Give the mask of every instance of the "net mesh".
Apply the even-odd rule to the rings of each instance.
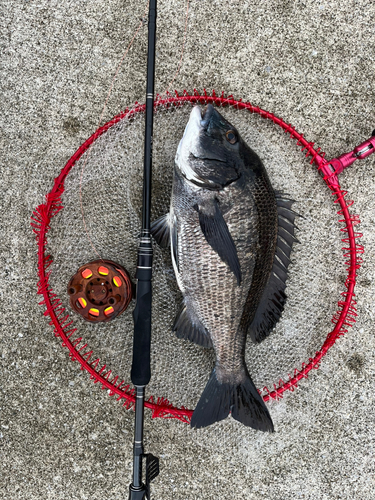
[[[58,212],[48,234],[48,246],[39,250],[40,264],[48,268],[47,282],[42,279],[39,285],[40,294],[51,288],[52,308],[59,311],[58,322],[88,364],[111,384],[129,392],[133,329],[132,306],[113,322],[98,324],[84,322],[70,310],[66,287],[70,278],[81,265],[97,258],[84,230],[79,195],[80,181],[85,221],[93,244],[101,257],[115,261],[124,266],[134,279],[142,205],[144,114],[136,106],[93,142],[66,177],[61,202],[65,210],[60,210],[60,198],[53,202],[50,216]],[[330,321],[337,308],[337,301],[347,278],[342,263],[342,243],[339,238],[341,226],[337,219],[337,209],[331,201],[323,180],[290,140],[274,123],[263,120],[260,115],[233,107],[225,107],[221,112],[239,131],[242,137],[261,158],[269,174],[273,188],[288,194],[295,201],[294,210],[302,216],[297,219],[299,244],[295,244],[286,289],[288,299],[281,319],[268,339],[259,345],[247,341],[246,356],[248,367],[255,384],[265,395],[282,381],[290,380],[302,364],[313,357],[332,329]],[[194,408],[207,382],[214,360],[213,352],[176,338],[171,328],[181,300],[174,276],[169,252],[154,244],[152,348],[152,378],[147,390],[154,396],[150,401],[162,404],[166,399],[178,408]],[[193,104],[188,100],[176,106],[158,106],[154,118],[152,219],[168,212],[173,173],[174,157]],[[37,232],[43,215],[36,211]],[[57,336],[59,331],[52,319]]]

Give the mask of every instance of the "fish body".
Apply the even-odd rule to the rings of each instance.
[[[280,210],[284,210],[285,219],[293,229],[294,213],[290,208],[291,202],[283,198],[273,190],[266,171],[260,159],[242,139],[237,130],[210,104],[204,113],[197,106],[193,110],[176,154],[170,212],[153,224],[152,231],[157,241],[165,246],[170,243],[173,265],[178,285],[183,295],[183,306],[173,325],[178,337],[185,338],[206,347],[213,347],[216,357],[214,369],[192,417],[192,427],[204,427],[227,417],[229,413],[244,424],[263,431],[273,431],[273,423],[266,407],[251,379],[245,363],[245,349],[247,334],[255,341],[260,341],[268,335],[280,316],[285,299],[284,288],[293,234],[290,230],[283,243],[287,250],[278,261],[280,234],[279,228]],[[277,263],[283,267],[277,276]]]

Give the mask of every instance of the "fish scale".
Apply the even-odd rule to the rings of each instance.
[[[246,336],[237,334],[250,287],[252,283],[257,252],[259,233],[257,229],[259,225],[258,218],[255,210],[248,210],[245,218],[237,209],[240,202],[248,206],[254,200],[250,190],[245,191],[241,188],[234,189],[232,196],[233,207],[223,216],[231,234],[239,235],[235,242],[243,273],[241,285],[238,286],[234,275],[207,242],[202,232],[198,236],[193,228],[199,226],[198,213],[192,207],[191,198],[194,193],[187,185],[185,191],[177,194],[177,202],[174,206],[174,212],[181,227],[181,232],[184,236],[178,252],[181,279],[184,285],[184,296],[187,306],[193,308],[205,327],[210,333],[222,379],[227,379],[235,373],[238,379],[243,370]]]
[[[214,368],[191,419],[192,427],[204,427],[226,418],[229,413],[237,420],[248,426],[264,431],[273,431],[273,423],[266,407],[251,379],[245,363],[245,346],[248,333],[253,341],[259,342],[266,338],[280,317],[286,297],[284,292],[290,253],[294,238],[294,213],[290,208],[292,202],[275,193],[260,159],[241,138],[237,131],[211,104],[202,113],[198,106],[193,109],[176,154],[170,213],[157,220],[152,226],[151,231],[157,242],[163,246],[171,245],[172,262],[179,287],[183,295],[183,306],[174,323],[174,329],[178,337],[187,339],[205,347],[213,347],[216,357]],[[283,242],[277,235],[283,230]]]

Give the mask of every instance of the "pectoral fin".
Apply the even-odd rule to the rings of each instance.
[[[201,229],[207,241],[212,248],[220,257],[222,261],[226,263],[235,276],[239,286],[241,282],[241,270],[236,248],[226,223],[221,212],[218,201],[215,199],[211,202],[206,202],[201,205],[196,205],[196,208],[199,214],[199,220]]]

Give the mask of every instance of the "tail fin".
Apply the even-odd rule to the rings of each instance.
[[[244,381],[240,384],[234,383],[220,383],[217,378],[215,367],[212,373],[192,416],[191,423],[191,427],[202,428],[224,419],[231,413],[233,418],[248,426],[258,430],[273,432],[274,428],[271,418],[263,400],[257,391],[246,369]]]

